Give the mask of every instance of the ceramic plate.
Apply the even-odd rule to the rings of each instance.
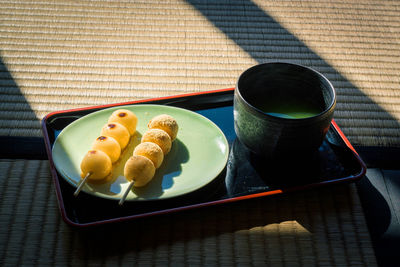
[[[147,130],[147,123],[155,116],[161,114],[169,114],[177,120],[179,127],[178,135],[172,146],[171,151],[166,155],[162,164],[149,184],[144,187],[131,189],[126,201],[165,199],[178,196],[192,192],[206,185],[216,178],[224,168],[228,159],[229,145],[223,133],[213,122],[199,114],[185,109],[168,106],[143,104],[139,105],[120,106],[95,112],[81,118],[68,125],[58,136],[53,146],[52,155],[55,166],[58,171],[67,182],[76,187],[80,179],[80,163],[87,151],[91,149],[92,143],[100,134],[101,129],[106,123],[112,112],[120,108],[128,109],[135,113],[138,118],[137,132],[131,137],[129,145],[124,150],[119,160],[113,164],[113,169],[109,181],[101,184],[94,184],[88,183],[83,187],[82,191],[95,196],[103,198],[119,200],[127,188],[129,183],[122,174],[125,162],[132,154],[133,150],[140,142],[141,137]]]

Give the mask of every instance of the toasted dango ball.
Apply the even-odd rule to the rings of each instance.
[[[133,155],[139,155],[144,156],[151,160],[153,163],[156,169],[159,168],[163,161],[164,157],[163,151],[162,150],[159,145],[156,144],[152,142],[143,142],[136,146],[134,150]]]
[[[119,109],[115,111],[114,111],[110,117],[108,121],[108,123],[114,123],[116,122],[121,124],[125,126],[129,132],[130,135],[133,135],[135,133],[138,119],[137,120],[137,116],[134,113],[129,110],[125,109]]]
[[[113,137],[107,136],[98,136],[100,137],[96,138],[94,142],[93,141],[92,149],[99,150],[100,150],[106,153],[110,158],[113,164],[115,162],[119,159],[121,152],[121,148],[119,144]]]
[[[155,173],[155,167],[151,160],[146,157],[139,155],[134,155],[129,158],[125,165],[124,170],[124,175],[128,181],[134,181],[134,187],[140,187],[145,186],[153,177]]]
[[[168,133],[171,139],[171,141],[175,141],[178,131],[178,125],[176,121],[172,116],[165,114],[161,114],[151,119],[149,123],[148,122],[148,127],[149,129],[153,129],[155,128],[163,130]]]
[[[164,156],[169,153],[172,143],[170,136],[163,130],[157,129],[148,129],[150,130],[146,131],[142,137],[141,142],[151,142],[157,144],[162,150],[164,154]]]
[[[129,131],[126,128],[126,127],[119,123],[113,122],[115,123],[109,123],[104,126],[101,131],[101,135],[106,136],[113,137],[120,145],[121,149],[124,149],[127,145],[129,141],[130,137]]]
[[[90,173],[89,180],[101,180],[107,177],[111,172],[112,167],[112,163],[110,158],[107,154],[100,150],[89,150],[85,155],[81,162],[81,178],[85,177],[86,175]]]

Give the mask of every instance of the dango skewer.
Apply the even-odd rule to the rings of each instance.
[[[132,157],[129,158],[125,165],[124,171],[124,175],[128,181],[130,181],[129,185],[119,202],[119,205],[123,205],[125,200],[133,186],[140,187],[144,186],[151,181],[155,173],[156,169],[160,167],[166,154],[170,152],[173,140],[175,140],[178,130],[178,126],[174,118],[168,115],[163,114],[155,117],[148,123],[149,130],[145,132],[142,137],[141,142],[135,149]],[[168,120],[168,123],[163,123],[163,119]]]
[[[82,178],[78,185],[76,190],[73,196],[77,196],[85,184],[90,180],[101,180],[107,177],[111,172],[112,168],[112,164],[116,162],[119,158],[123,149],[127,146],[131,135],[132,135],[136,132],[137,119],[136,115],[131,111],[124,109],[120,109],[113,112],[109,118],[107,124],[101,129],[101,135],[93,142],[91,150],[87,152],[81,163]]]

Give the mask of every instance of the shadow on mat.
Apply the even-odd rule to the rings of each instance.
[[[179,254],[180,249],[185,250],[183,254],[189,258],[205,254],[209,251],[227,253],[224,249],[229,250],[244,249],[248,246],[259,247],[261,253],[271,253],[271,248],[284,251],[297,247],[300,239],[305,251],[309,250],[310,255],[314,255],[313,247],[318,246],[324,247],[331,242],[337,245],[342,244],[340,240],[348,238],[358,240],[353,234],[345,238],[347,228],[353,229],[354,225],[350,224],[353,215],[347,216],[355,211],[348,204],[349,195],[353,192],[346,186],[335,186],[328,188],[324,188],[289,194],[238,202],[182,212],[174,214],[140,219],[130,222],[118,224],[101,226],[97,228],[85,229],[78,233],[76,243],[83,248],[74,250],[83,252],[77,257],[98,259],[106,255],[115,257],[129,253],[136,254],[135,258],[144,253],[166,253],[166,257]]]
[[[391,115],[342,75],[315,52],[281,25],[263,10],[250,0],[245,0],[240,3],[240,7],[229,1],[223,0],[211,1],[185,0],[194,7],[216,27],[259,63],[271,61],[285,61],[309,66],[319,71],[327,77],[332,83],[336,89],[338,97],[345,97],[340,89],[345,88],[355,91],[361,97],[360,104],[369,103],[372,109],[380,113],[385,114],[385,119],[390,119],[393,123],[393,127],[399,130],[396,137],[399,137],[400,131],[400,123]],[[283,49],[279,52],[273,47],[285,47],[289,42],[292,46],[296,45],[297,49],[307,55],[307,58],[300,58],[294,59]],[[383,127],[380,130],[377,125],[374,131],[376,136],[388,136]],[[386,202],[382,200],[380,208],[384,213],[389,209]],[[307,229],[307,225],[300,219],[300,223]],[[261,52],[256,46],[261,48],[265,52]],[[336,119],[340,127],[340,118]],[[371,148],[373,153],[376,152],[375,148]],[[239,25],[242,30],[237,30]],[[353,143],[353,145],[362,145],[358,144]]]
[[[208,1],[194,0],[185,0],[194,7],[216,27],[239,46],[244,51],[259,63],[275,61],[284,61],[304,65],[315,69],[327,77],[335,87],[338,97],[346,97],[342,93],[341,89],[345,88],[350,91],[357,91],[361,99],[356,101],[361,104],[370,104],[372,110],[385,115],[385,120],[390,119],[394,123],[393,127],[399,129],[398,133],[396,137],[400,137],[400,124],[397,120],[374,101],[348,80],[314,51],[290,32],[256,4],[250,0],[243,0],[238,3],[227,0]],[[385,133],[385,129],[377,126],[371,136],[389,136]],[[335,117],[340,127],[340,118]],[[339,99],[337,109],[340,109],[340,101]]]
[[[26,100],[19,87],[1,58],[0,59],[0,71],[1,75],[0,82],[0,145],[1,149],[0,158],[11,159],[47,159],[43,138],[37,137],[26,136],[26,131],[31,131],[39,126],[40,122],[37,118],[35,113],[31,108],[27,100]]]

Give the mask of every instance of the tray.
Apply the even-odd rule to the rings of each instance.
[[[233,123],[233,88],[144,100],[54,112],[44,117],[42,121],[42,128],[52,176],[62,218],[68,224],[79,227],[87,227],[96,225],[127,221],[139,218],[175,212],[207,206],[278,194],[338,183],[353,182],[363,177],[366,171],[366,166],[334,120],[322,145],[312,158],[295,162],[266,162],[251,153],[237,140]],[[75,120],[92,112],[111,107],[140,104],[144,103],[176,106],[197,112],[213,121],[224,133],[228,141],[230,149],[228,162],[223,172],[210,183],[194,192],[169,199],[153,201],[126,202],[121,208],[116,201],[99,198],[82,192],[76,199],[73,195],[75,188],[64,180],[54,167],[51,150],[53,144],[58,134],[68,125]]]

